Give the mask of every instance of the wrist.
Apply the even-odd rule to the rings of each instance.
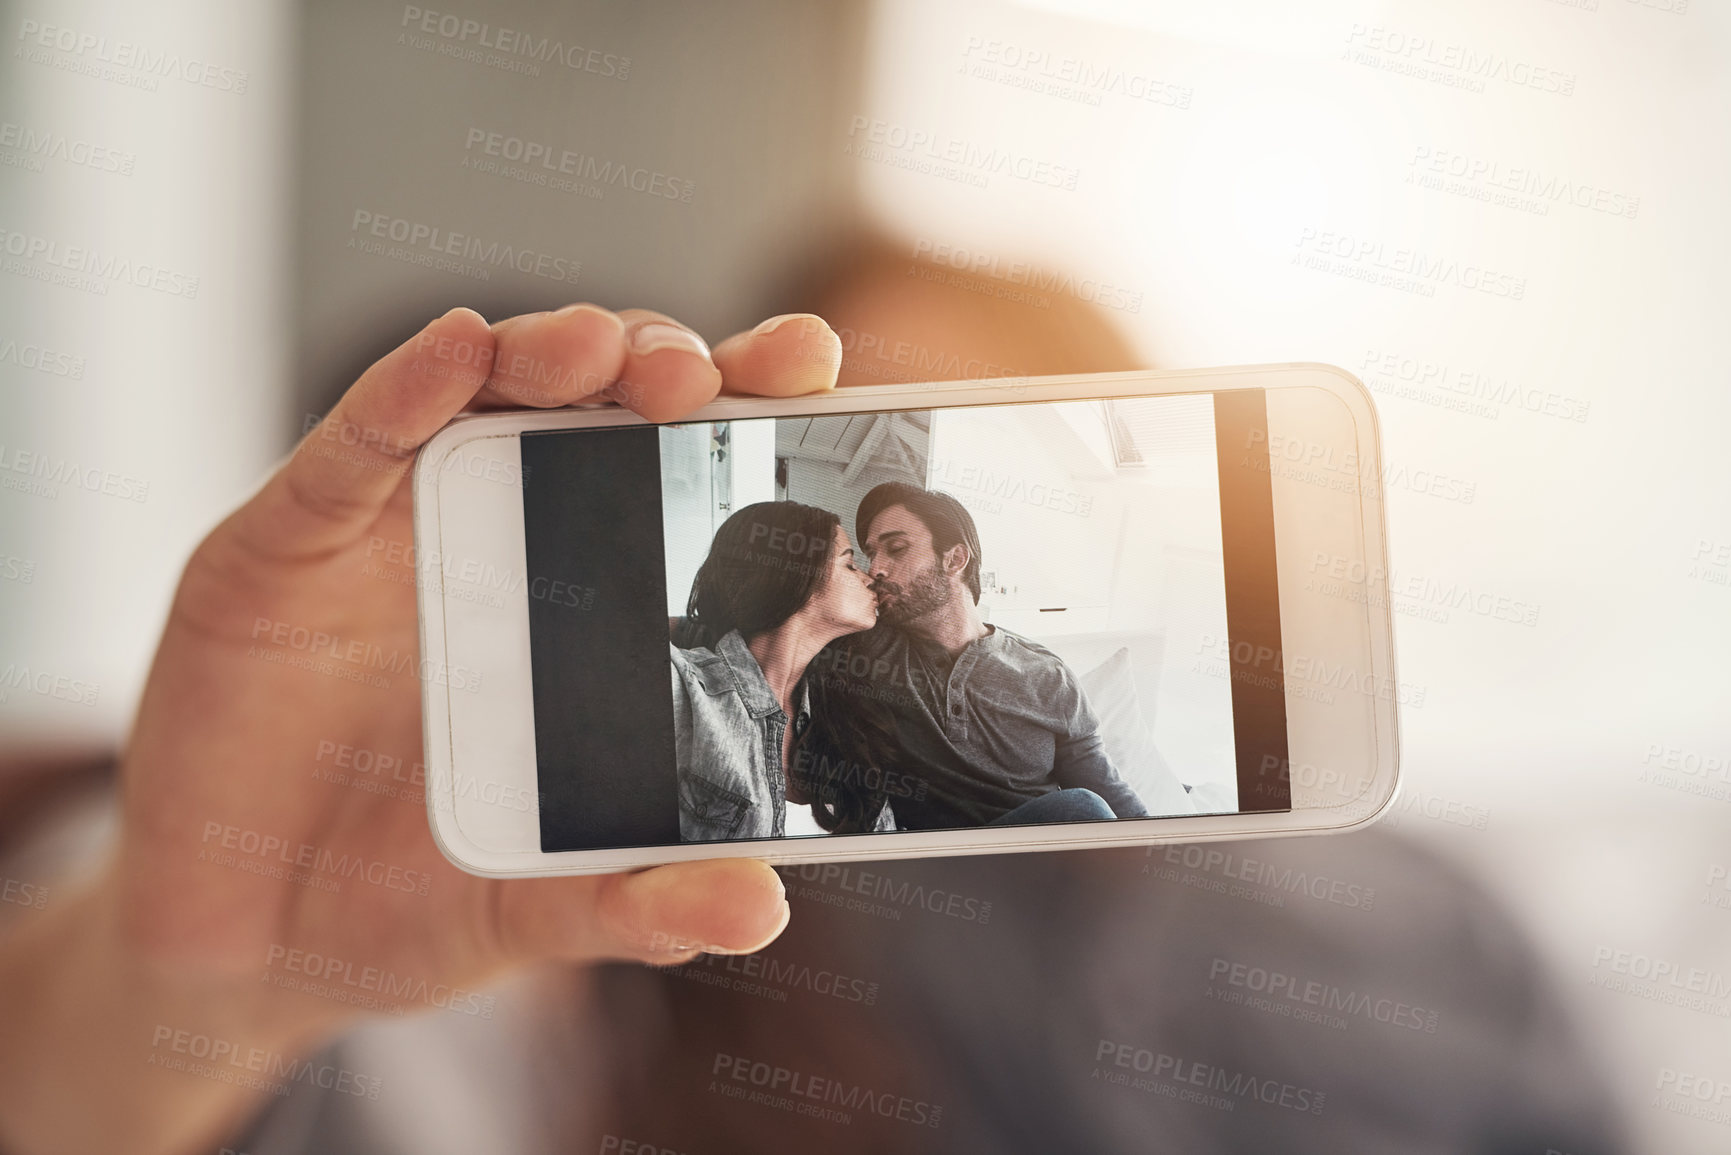
[[[14,927],[0,942],[0,1020],[8,1025],[0,1044],[0,1149],[25,1155],[63,1150],[123,1149],[144,1152],[171,1152],[211,1146],[271,1099],[272,1075],[343,1024],[342,1008],[311,1007],[253,976],[213,975],[145,951],[130,932],[112,867],[82,887],[61,890],[40,918]]]
[[[288,1047],[304,1046],[336,1032],[358,1015],[345,1006],[298,996],[267,981],[264,951],[246,951],[247,958],[257,957],[257,967],[243,963],[217,946],[206,953],[167,941],[151,923],[152,915],[131,898],[117,868],[106,871],[78,896],[82,906],[65,914],[78,928],[67,928],[67,952],[84,967],[90,983],[125,995],[130,1005],[159,1017],[176,1017],[193,1020],[183,1025],[227,1032],[236,1041]]]

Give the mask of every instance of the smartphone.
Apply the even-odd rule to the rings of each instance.
[[[860,387],[791,399],[722,398],[676,424],[655,425],[616,407],[483,414],[454,421],[421,450],[413,485],[429,820],[441,850],[461,869],[492,877],[598,873],[703,857],[748,856],[784,863],[1063,849],[1341,831],[1370,822],[1393,802],[1398,782],[1397,711],[1406,693],[1394,674],[1377,417],[1368,391],[1347,371],[1321,363]]]

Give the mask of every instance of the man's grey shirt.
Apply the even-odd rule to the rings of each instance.
[[[1080,787],[1095,791],[1120,818],[1145,816],[1148,811],[1134,790],[1122,780],[1104,749],[1097,718],[1072,671],[1055,654],[1031,640],[998,626],[968,645],[951,665],[946,652],[936,643],[881,623],[871,631],[842,638],[820,655],[812,671],[838,690],[874,699],[890,709],[904,756],[899,771],[929,783],[925,798],[896,800],[896,824],[903,829],[970,827],[986,824],[1025,803],[1060,788]]]

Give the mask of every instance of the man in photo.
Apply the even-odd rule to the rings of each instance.
[[[876,627],[833,644],[825,672],[861,701],[890,714],[903,774],[928,784],[920,798],[896,798],[893,818],[898,829],[928,829],[1145,817],[1145,804],[1118,773],[1103,747],[1099,723],[1073,672],[1052,652],[1025,637],[984,622],[979,614],[981,547],[973,517],[955,497],[901,482],[887,482],[868,491],[856,512],[856,536],[867,556],[879,614]]]

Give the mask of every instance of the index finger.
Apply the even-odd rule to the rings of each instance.
[[[773,316],[750,331],[729,337],[714,347],[712,357],[722,374],[724,392],[780,397],[793,396],[834,388],[842,359],[841,340],[822,318],[813,314],[799,313]]]
[[[368,531],[400,485],[420,447],[468,405],[487,380],[495,353],[495,339],[485,319],[471,309],[458,307],[437,318],[416,335],[369,367],[319,424],[301,441],[288,461],[236,515],[231,526],[242,544],[261,556],[283,559],[317,556],[349,545]]]

